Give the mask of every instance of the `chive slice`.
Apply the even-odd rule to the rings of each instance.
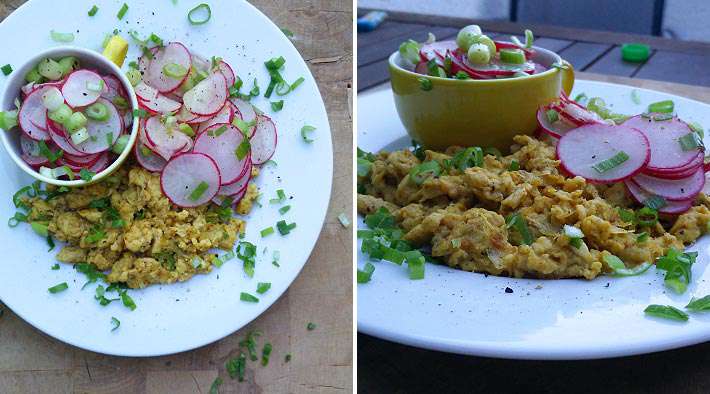
[[[256,297],[248,293],[242,292],[240,294],[240,300],[245,302],[258,303],[259,301],[260,300]]]
[[[278,210],[281,215],[282,215],[289,211],[291,207],[290,205],[287,205],[283,206]]]
[[[696,312],[705,312],[710,311],[710,295],[708,295],[698,299],[694,297],[691,300],[685,308],[691,311]]]
[[[647,315],[671,320],[682,321],[687,321],[689,318],[688,314],[672,306],[664,305],[652,304],[647,307],[644,311]]]
[[[124,2],[118,13],[117,14],[117,18],[120,20],[122,20],[129,8],[129,6],[125,3]]]
[[[199,25],[207,23],[211,17],[211,9],[209,5],[205,3],[201,3],[195,7],[190,10],[187,15],[188,21],[193,25]]]
[[[427,161],[412,168],[409,173],[409,177],[415,184],[420,185],[424,183],[428,179],[432,177],[436,177],[440,175],[442,171],[441,165],[436,161]]]
[[[111,317],[111,323],[113,327],[112,327],[111,331],[115,331],[116,330],[120,327],[121,323],[117,318],[113,317]]]
[[[518,171],[520,168],[519,162],[517,160],[513,159],[510,164],[508,170],[511,171]]]
[[[648,112],[653,113],[672,113],[674,110],[674,102],[671,100],[665,100],[649,104],[648,108]]]
[[[412,250],[404,253],[407,262],[408,268],[409,278],[412,280],[419,280],[424,279],[425,273],[425,258],[420,251],[416,250]]]
[[[261,237],[265,237],[274,233],[275,231],[272,226],[269,226],[269,227],[262,229],[260,232]]]
[[[424,91],[431,91],[433,87],[432,81],[430,79],[422,77],[417,78],[420,84],[420,89]]]
[[[678,141],[683,151],[695,150],[703,146],[703,144],[698,134],[694,132],[691,132],[679,138]]]
[[[81,179],[87,182],[92,180],[91,179],[97,174],[85,168],[82,168],[79,174]]]
[[[47,237],[49,235],[48,232],[48,225],[47,223],[39,222],[35,222],[37,221],[29,223],[31,224],[31,228],[39,235],[43,237]]]
[[[697,252],[691,252],[683,253],[671,247],[665,255],[657,259],[656,264],[657,269],[666,271],[664,279],[664,284],[675,292],[681,294],[685,292],[692,278],[692,266],[695,262],[697,258]]]
[[[609,254],[605,254],[603,257],[604,262],[613,270],[612,276],[636,276],[645,273],[651,266],[651,264],[647,262],[642,263],[637,266],[631,268],[627,268],[623,261],[616,256]]]
[[[211,385],[209,390],[209,394],[219,394],[219,388],[223,383],[223,379],[219,376],[215,378],[215,379]]]
[[[263,348],[262,351],[262,357],[261,362],[263,366],[267,366],[269,362],[271,351],[272,353],[272,346],[270,343],[266,343]]]
[[[294,36],[294,33],[290,30],[286,28],[281,28],[282,33],[286,36],[286,37],[291,38]]]
[[[526,221],[520,213],[515,213],[506,217],[506,228],[509,229],[513,228],[519,233],[522,238],[523,244],[529,245],[533,243],[533,238],[530,232]]]
[[[599,173],[604,173],[608,171],[617,167],[622,164],[630,158],[627,153],[623,151],[620,151],[612,157],[608,159],[604,160],[593,165],[592,168]]]
[[[307,326],[307,330],[311,331],[315,329],[317,326],[316,324],[312,322],[308,322],[306,328]]]
[[[271,283],[269,282],[259,282],[257,285],[257,293],[262,294],[266,293],[271,287]]]
[[[201,181],[198,185],[190,194],[188,198],[193,201],[197,201],[207,190],[209,188],[209,184],[205,181]]]
[[[225,133],[227,129],[227,125],[223,125],[214,130],[210,130],[208,133],[208,135],[214,137],[218,137]]]
[[[164,65],[162,70],[164,74],[171,78],[175,79],[179,79],[184,77],[188,72],[187,68],[179,64],[175,63],[170,63]]]
[[[13,70],[11,65],[9,64],[3,65],[0,69],[5,76],[9,75]]]
[[[99,8],[95,5],[93,5],[91,9],[88,12],[88,16],[89,16],[93,17],[98,12]]]
[[[281,101],[270,102],[272,110],[272,111],[277,112],[283,110],[284,100],[279,100]]]
[[[50,36],[53,41],[65,43],[73,42],[75,38],[74,34],[72,33],[65,33],[57,32],[53,30],[50,30]]]
[[[339,221],[344,228],[348,228],[350,225],[351,224],[350,221],[345,213],[341,213],[337,217]]]
[[[638,90],[634,89],[631,92],[631,96],[630,96],[633,103],[637,105],[641,103]]]
[[[648,240],[649,236],[650,235],[646,232],[642,232],[637,236],[636,241],[638,243],[642,243]]]
[[[655,195],[652,196],[643,201],[643,204],[647,207],[653,210],[657,210],[663,207],[667,204],[666,200],[662,197]]]
[[[311,143],[315,140],[308,138],[307,133],[310,133],[316,130],[316,128],[312,126],[308,125],[304,125],[301,129],[301,133],[302,139],[307,143]]]
[[[239,160],[243,160],[247,155],[249,152],[251,148],[251,146],[248,138],[244,138],[240,144],[235,151],[235,154]]]
[[[60,268],[59,264],[57,263],[55,263],[52,267],[51,265],[51,270],[59,270]]]
[[[296,228],[296,223],[287,224],[285,220],[280,220],[282,221],[277,222],[277,228],[278,230],[281,235],[286,235],[290,233],[290,231]]]
[[[133,112],[133,116],[136,117],[142,118],[146,118],[148,117],[148,113],[146,110],[142,109],[134,109]]]
[[[371,279],[372,275],[375,270],[375,266],[369,262],[367,262],[364,267],[363,270],[358,269],[357,272],[357,283],[368,283]]]
[[[68,284],[65,282],[58,284],[49,288],[48,289],[49,293],[55,294],[66,290],[68,289]]]
[[[552,123],[557,122],[559,119],[559,114],[556,110],[552,109],[548,110],[547,110],[545,114],[549,122]]]
[[[137,307],[134,301],[128,294],[126,290],[124,290],[124,291],[120,293],[121,299],[124,306],[128,308],[132,311],[136,309]]]

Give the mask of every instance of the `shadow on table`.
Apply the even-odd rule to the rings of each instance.
[[[385,341],[363,334],[358,334],[358,391],[364,393],[578,393],[708,393],[710,385],[710,342],[686,348],[647,355],[601,360],[571,361],[521,361],[464,356],[420,349]]]

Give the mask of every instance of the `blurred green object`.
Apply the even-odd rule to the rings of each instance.
[[[621,49],[622,53],[622,59],[625,61],[638,63],[646,61],[649,57],[650,53],[650,48],[647,44],[633,43],[627,43],[622,45]]]

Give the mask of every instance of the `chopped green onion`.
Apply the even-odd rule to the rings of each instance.
[[[315,127],[308,125],[306,125],[301,128],[301,135],[304,142],[310,143],[314,142],[314,140],[308,138],[307,133],[309,133],[315,131],[316,129]]]
[[[642,232],[637,236],[636,241],[638,243],[642,243],[648,240],[649,236],[650,235],[646,232]]]
[[[63,151],[59,150],[55,152],[50,149],[47,145],[45,141],[39,141],[38,143],[40,150],[40,154],[48,159],[50,163],[53,163],[63,156]]]
[[[124,2],[118,13],[117,14],[117,18],[120,20],[122,20],[129,8],[129,6],[125,3]]]
[[[52,39],[53,40],[57,42],[68,43],[74,41],[75,37],[73,33],[63,33],[57,32],[53,30],[50,30],[50,35]]]
[[[587,95],[583,92],[581,92],[574,97],[574,101],[582,104],[588,99]]]
[[[116,330],[120,327],[121,323],[117,318],[113,317],[111,317],[111,323],[113,327],[112,327],[111,331],[115,331]]]
[[[698,134],[701,140],[704,138],[704,131],[703,127],[697,122],[693,121],[692,122],[688,122],[688,125],[692,131]]]
[[[308,322],[306,328],[310,331],[314,330],[317,326],[316,324],[312,322]]]
[[[262,294],[266,293],[271,287],[271,283],[269,282],[259,282],[257,285],[257,293]]]
[[[189,22],[193,25],[199,25],[207,23],[211,17],[211,9],[209,5],[205,3],[201,3],[189,11],[187,17]]]
[[[118,107],[118,108],[123,110],[128,109],[129,106],[127,101],[123,97],[117,96],[112,99],[112,103]]]
[[[209,187],[208,183],[204,181],[201,181],[197,186],[190,194],[188,197],[191,201],[196,201],[206,192]]]
[[[179,79],[184,77],[188,72],[187,68],[179,64],[175,63],[170,63],[164,65],[162,70],[164,74],[171,78],[175,79]]]
[[[52,59],[47,58],[41,61],[37,66],[39,74],[44,77],[50,80],[59,80],[63,75],[63,70],[61,66],[57,62]]]
[[[272,110],[275,112],[277,112],[283,109],[284,101],[285,100],[279,100],[281,101],[271,102],[270,102]]]
[[[96,174],[95,172],[91,171],[86,168],[82,168],[79,173],[80,177],[82,180],[87,182],[92,180],[93,176],[97,175]]]
[[[357,272],[357,283],[368,283],[371,279],[372,275],[375,270],[375,266],[369,262],[367,262],[364,267],[363,270],[358,269]]]
[[[346,228],[347,228],[351,225],[350,221],[345,213],[342,213],[338,215],[338,219],[342,226]]]
[[[55,294],[63,291],[67,289],[68,289],[68,284],[65,282],[58,284],[49,288],[48,289],[49,292],[53,294]]]
[[[653,103],[648,106],[648,113],[672,113],[674,110],[674,102],[671,100],[666,100]]]
[[[530,232],[525,219],[520,213],[515,213],[506,217],[506,229],[515,229],[521,237],[524,244],[529,245],[533,243],[533,238]]]
[[[649,208],[657,211],[659,209],[663,207],[667,204],[666,200],[662,197],[655,195],[654,195],[643,201],[644,205]]]
[[[553,109],[551,109],[546,111],[546,116],[549,122],[552,123],[557,122],[559,119],[559,113]]]
[[[420,251],[416,250],[412,250],[404,253],[407,262],[409,275],[410,280],[419,280],[424,279],[425,271],[425,258]]]
[[[111,150],[112,150],[112,152],[120,155],[126,148],[128,144],[129,136],[127,135],[121,135],[116,141],[113,146]]]
[[[501,49],[499,52],[501,62],[513,64],[524,64],[526,60],[525,55],[523,51],[519,49]]]
[[[88,12],[88,16],[92,16],[91,17],[95,16],[99,9],[96,5],[93,5],[91,9]]]
[[[243,160],[247,155],[251,148],[250,142],[249,142],[248,138],[244,138],[240,144],[235,151],[235,154],[239,160]]]
[[[634,104],[639,105],[641,102],[638,90],[634,89],[631,92],[631,99]]]
[[[211,385],[208,393],[211,394],[219,394],[219,388],[223,383],[223,379],[219,376],[214,379],[214,380]],[[177,0],[173,0],[174,4]]]
[[[225,366],[230,378],[234,379],[236,377],[240,383],[244,380],[246,361],[246,355],[240,352],[239,356],[229,360]]]
[[[282,33],[286,36],[286,37],[291,38],[294,36],[294,33],[288,29],[284,28],[281,28]]]
[[[31,228],[39,235],[43,237],[47,237],[49,235],[48,230],[48,224],[45,222],[38,222],[34,221],[36,222],[31,222]]]
[[[420,44],[412,39],[409,39],[401,44],[399,47],[399,53],[401,58],[406,61],[412,64],[412,65],[416,65],[420,60]]]
[[[178,125],[178,130],[183,133],[190,137],[196,136],[195,135],[194,131],[191,126],[186,123],[182,123]]]
[[[419,81],[420,85],[420,89],[424,91],[431,91],[433,87],[433,83],[432,82],[429,78],[420,77],[416,79]]]
[[[424,183],[428,179],[432,177],[437,177],[442,173],[441,165],[436,161],[427,161],[412,168],[409,173],[409,177],[415,184],[420,185]]]
[[[702,140],[698,134],[699,133],[691,132],[679,138],[678,141],[683,151],[697,150],[699,148],[703,146]]]
[[[592,168],[599,173],[603,173],[615,168],[622,164],[630,158],[627,153],[623,151],[620,151],[612,157],[608,159],[604,160],[593,165]]]
[[[272,346],[270,343],[266,343],[263,348],[262,353],[262,358],[261,363],[262,361],[262,366],[267,366],[269,362],[271,351],[272,353]]]
[[[143,109],[134,109],[133,112],[133,116],[136,117],[142,118],[146,118],[149,116],[147,111]]]
[[[227,126],[225,125],[223,125],[217,128],[218,129],[210,130],[208,133],[208,135],[214,137],[218,137],[222,135],[227,130]]]
[[[525,48],[531,48],[533,43],[534,37],[532,31],[528,29],[526,29],[524,33],[525,33]]]
[[[0,112],[0,128],[7,131],[18,125],[17,124],[17,109],[12,111],[4,111]]]
[[[106,105],[100,102],[97,102],[87,107],[84,112],[87,117],[94,120],[100,121],[104,121],[109,120],[110,114]]]
[[[290,205],[287,205],[283,206],[278,210],[281,215],[282,215],[289,211],[291,207]]]
[[[273,228],[274,227],[269,226],[269,227],[262,229],[260,232],[261,237],[265,237],[275,232]]]
[[[671,320],[682,321],[686,321],[690,318],[686,313],[672,306],[652,304],[647,307],[644,311],[647,315]]]
[[[612,269],[612,276],[634,276],[639,275],[644,273],[651,267],[651,263],[645,262],[632,268],[627,268],[623,261],[616,256],[609,254],[605,254],[603,257],[604,262]]]
[[[665,285],[675,291],[676,293],[681,294],[685,292],[692,278],[692,266],[695,262],[697,257],[697,252],[691,252],[683,253],[671,247],[665,255],[657,259],[656,264],[657,269],[666,271],[664,279]]]
[[[55,247],[56,246],[53,239],[51,235],[48,235],[46,238],[47,243],[49,247],[48,252],[53,250]]]
[[[644,207],[638,210],[634,215],[632,210],[632,218],[628,220],[626,216],[622,216],[622,220],[629,222],[636,222],[639,226],[646,227],[652,226],[656,224],[658,220],[658,216],[657,209],[652,208],[648,206],[644,206]],[[625,215],[628,211],[624,211]],[[620,209],[620,215],[622,212]],[[662,201],[665,203],[665,200]],[[649,201],[649,199],[645,201]]]
[[[689,303],[685,308],[694,312],[705,312],[710,311],[710,295],[708,295],[698,299],[693,297]]]
[[[277,228],[278,230],[281,235],[286,235],[290,233],[295,227],[296,229],[296,223],[287,224],[285,220],[282,220],[277,222]]]
[[[9,64],[3,65],[5,66],[0,67],[0,69],[5,76],[9,75],[13,70],[11,65]]]
[[[160,47],[164,46],[164,44],[162,38],[161,38],[154,33],[151,33],[148,39]]]
[[[130,68],[125,74],[132,86],[137,86],[142,80],[142,76],[141,72],[136,69]],[[123,97],[117,96],[114,98],[121,98]]]
[[[248,293],[242,292],[241,292],[240,296],[240,300],[245,302],[258,303],[259,301],[260,300],[256,297]]]
[[[51,265],[51,270],[59,270],[60,268],[59,264],[55,263],[52,267]]]
[[[518,171],[520,168],[519,162],[517,160],[513,159],[510,164],[508,170],[511,171]]]

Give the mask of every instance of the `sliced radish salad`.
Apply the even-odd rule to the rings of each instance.
[[[269,161],[276,149],[277,134],[274,122],[242,97],[230,97],[230,91],[237,79],[231,66],[219,58],[205,59],[191,52],[182,43],[172,42],[146,51],[137,63],[139,74],[131,76],[139,105],[139,136],[134,149],[137,162],[148,171],[160,173],[162,191],[173,204],[182,207],[195,207],[211,202],[221,205],[228,199],[237,204],[246,193],[253,165],[261,165]]]
[[[466,79],[483,79],[512,78],[536,74],[548,69],[532,60],[536,51],[532,48],[533,35],[530,30],[525,30],[525,43],[521,42],[516,36],[511,37],[512,42],[495,41],[483,33],[478,25],[469,25],[460,30],[455,40],[443,41],[436,41],[435,37],[430,33],[429,39],[422,44],[410,39],[399,46],[400,58],[404,66],[419,74],[443,78]],[[422,89],[428,90],[423,82]]]
[[[16,102],[17,110],[2,113],[2,126],[6,131],[18,125],[21,132],[20,141],[21,157],[28,165],[48,178],[67,180],[79,178],[88,181],[97,173],[107,168],[123,150],[127,148],[128,134],[133,121],[133,117],[126,90],[116,76],[102,73],[96,70],[82,68],[78,60],[72,56],[59,59],[43,59],[25,77],[27,84],[22,87]]]
[[[668,101],[651,104],[647,113],[629,117],[612,113],[600,98],[590,99],[586,106],[562,94],[556,102],[538,109],[537,116],[539,130],[557,140],[556,152],[562,169],[573,176],[580,176],[592,183],[607,183],[624,182],[630,195],[638,202],[665,214],[679,214],[688,210],[704,187],[706,167],[704,163],[705,153],[700,129],[681,120],[673,112],[673,103]]]

